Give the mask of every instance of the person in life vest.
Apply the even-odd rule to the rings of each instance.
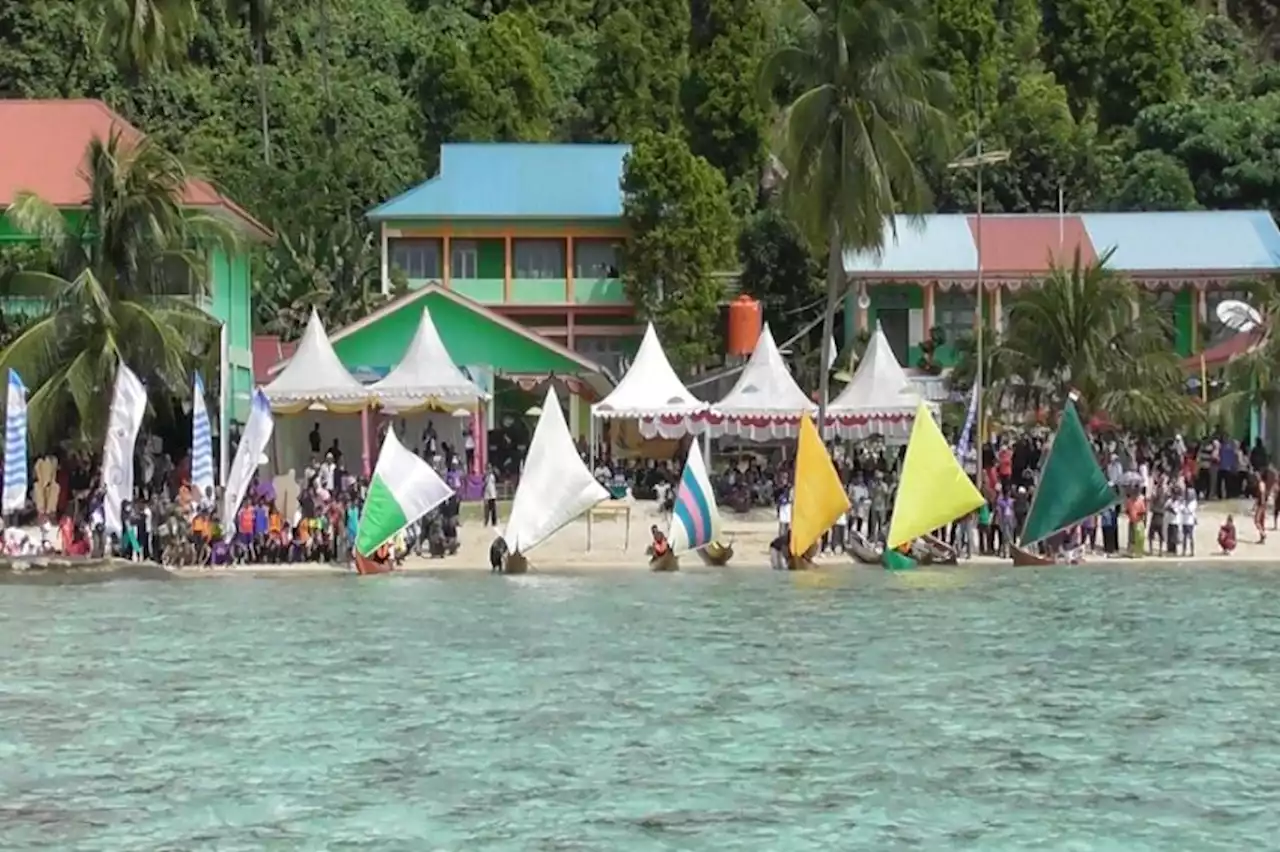
[[[1230,555],[1236,547],[1237,541],[1236,529],[1232,515],[1228,515],[1225,521],[1219,529],[1217,540],[1223,555]]]
[[[651,526],[652,543],[650,547],[651,555],[656,558],[666,555],[670,548],[666,535],[655,525]]]

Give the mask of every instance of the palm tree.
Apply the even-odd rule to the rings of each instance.
[[[156,70],[163,70],[173,63],[185,58],[199,18],[196,0],[87,0],[87,6],[95,19],[101,21],[99,40],[114,53],[120,66],[135,75],[143,75]]]
[[[1079,404],[1086,414],[1106,414],[1111,421],[1137,430],[1164,430],[1200,421],[1203,411],[1186,392],[1186,381],[1180,362],[1171,345],[1169,322],[1131,281],[1106,268],[1110,254],[1086,265],[1077,251],[1070,267],[1053,266],[1043,283],[1019,294],[1013,303],[1003,336],[988,349],[987,374],[995,403],[1016,410],[1060,408],[1073,390],[1079,394]],[[971,355],[959,365],[952,381],[960,384],[972,370],[972,347],[965,347]]]
[[[1261,322],[1256,329],[1250,329],[1246,332],[1250,337],[1239,353],[1230,359],[1221,371],[1224,389],[1210,402],[1210,417],[1220,423],[1231,419],[1244,408],[1261,408],[1269,411],[1280,402],[1280,337],[1276,333],[1280,326],[1280,275],[1268,279],[1251,283],[1248,287],[1248,302],[1259,314]]]
[[[827,296],[822,335],[822,363],[828,363],[835,311],[846,290],[843,256],[846,250],[878,252],[883,249],[886,229],[893,230],[894,213],[921,214],[930,210],[930,191],[915,158],[917,152],[940,159],[946,158],[950,123],[944,108],[951,96],[947,75],[928,68],[927,10],[922,0],[791,0],[789,31],[796,34],[795,41],[774,51],[762,64],[759,78],[762,94],[771,96],[781,91],[797,92],[782,113],[776,153],[786,173],[781,199],[815,251],[827,251]],[[820,423],[824,422],[828,390],[828,370],[820,374]]]
[[[88,145],[85,173],[89,190],[82,213],[70,216],[33,194],[20,194],[5,214],[19,230],[37,236],[54,258],[49,269],[30,268],[11,276],[8,296],[31,299],[41,309],[38,317],[0,353],[0,369],[15,368],[30,388],[29,417],[35,445],[46,446],[69,423],[78,423],[81,437],[96,438],[103,428],[116,364],[122,359],[154,390],[177,397],[187,394],[190,371],[213,353],[218,324],[197,305],[207,282],[207,250],[216,243],[231,248],[236,236],[221,220],[182,209],[181,198],[187,175],[177,160],[145,140],[128,145],[117,132],[107,140],[95,139]]]
[[[273,13],[273,0],[227,0],[228,13],[233,19],[246,21],[248,28],[257,81],[264,162],[267,166],[271,165],[272,157],[270,139],[270,130],[267,81],[266,72],[267,41]]]

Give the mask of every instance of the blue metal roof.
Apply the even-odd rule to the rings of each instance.
[[[886,234],[884,250],[879,257],[867,252],[847,251],[844,256],[845,270],[850,274],[882,272],[887,274],[942,273],[976,269],[977,263],[976,244],[966,216],[961,214],[941,214],[919,217],[895,216],[896,240],[892,233]]]
[[[1115,248],[1109,264],[1115,269],[1134,272],[1153,271],[1271,271],[1280,268],[1280,230],[1268,211],[1193,211],[1187,212],[1115,213],[1080,215],[1098,256]]]
[[[631,147],[625,144],[466,143],[441,145],[440,174],[373,209],[368,215],[371,220],[402,219],[485,218],[614,219],[622,217],[622,191],[623,162]]]

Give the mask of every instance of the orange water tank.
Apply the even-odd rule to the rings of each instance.
[[[739,296],[728,305],[727,354],[738,356],[748,356],[754,351],[762,329],[762,307],[757,300],[744,294]]]

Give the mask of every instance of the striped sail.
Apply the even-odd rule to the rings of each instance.
[[[720,520],[703,458],[697,442],[692,441],[675,500],[669,537],[673,552],[677,554],[702,548],[718,539],[720,532]]]
[[[205,388],[200,375],[196,374],[194,378],[192,417],[192,443],[191,480],[202,500],[215,486],[212,446],[212,435],[211,424],[205,400]]]
[[[6,513],[23,509],[27,499],[29,481],[28,464],[28,431],[27,390],[17,372],[11,369],[8,372],[8,382],[6,402],[5,433],[6,438],[4,460],[2,510]]]

